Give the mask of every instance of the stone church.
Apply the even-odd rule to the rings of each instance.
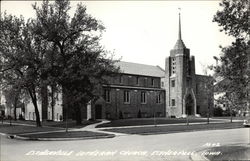
[[[87,108],[82,109],[82,115],[84,119],[117,119],[130,118],[153,117],[181,117],[184,115],[194,115],[199,114],[202,116],[213,115],[213,77],[202,75],[197,75],[195,72],[195,56],[190,55],[190,50],[185,45],[182,39],[181,32],[181,19],[179,13],[179,29],[177,41],[170,53],[165,60],[165,70],[158,66],[154,66],[142,64],[121,61],[116,64],[121,68],[121,72],[118,76],[108,78],[108,84],[103,85],[102,96],[100,99],[94,102],[90,102]],[[56,105],[53,111],[49,105],[45,108],[41,106],[41,102],[39,107],[41,119],[48,120],[60,121],[65,119],[65,110],[62,105],[63,101],[61,93],[60,95],[59,93]],[[28,103],[25,108],[25,120],[35,120],[34,108],[32,104]],[[74,111],[69,110],[68,119],[74,119]]]
[[[174,47],[170,52],[170,56],[167,57],[165,63],[165,77],[166,89],[165,87],[166,95],[166,115],[180,116],[183,114],[191,115],[200,114],[204,116],[209,112],[211,115],[213,112],[213,78],[208,76],[195,74],[195,57],[190,54],[190,49],[187,48],[184,43],[181,36],[181,19],[179,13],[179,28],[178,39]]]

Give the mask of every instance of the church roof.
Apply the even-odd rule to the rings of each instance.
[[[155,77],[163,77],[165,76],[165,72],[162,68],[158,66],[148,65],[136,63],[120,61],[121,62],[117,62],[116,65],[119,66],[122,73],[138,75],[150,76]]]

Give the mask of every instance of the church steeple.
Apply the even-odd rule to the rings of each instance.
[[[186,48],[186,47],[183,41],[182,42],[181,31],[181,15],[179,10],[179,24],[178,37],[177,41],[174,47],[174,49],[182,49]],[[179,9],[180,11],[180,8]]]
[[[181,40],[181,22],[180,11],[179,13],[179,32],[178,39]],[[180,9],[180,8],[179,7],[179,9]]]

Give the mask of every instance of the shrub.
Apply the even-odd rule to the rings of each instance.
[[[120,110],[119,115],[119,119],[123,119],[123,114]]]
[[[137,118],[141,118],[142,117],[141,112],[139,109],[137,116]]]

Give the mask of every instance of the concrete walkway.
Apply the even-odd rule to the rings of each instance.
[[[102,130],[107,129],[109,128],[97,128],[95,127],[101,124],[109,123],[111,121],[105,120],[101,120],[101,122],[89,125],[79,129],[73,129],[69,131],[84,131],[99,132],[108,134],[112,134],[116,136],[124,136],[129,134],[120,133],[105,131]]]
[[[119,133],[115,132],[105,131],[107,129],[111,129],[115,128],[117,129],[126,128],[130,128],[147,127],[152,127],[156,125],[144,125],[128,126],[112,127],[108,127],[96,128],[97,126],[103,124],[111,122],[108,120],[101,120],[101,122],[100,122],[86,126],[82,128],[69,128],[68,131],[82,131],[99,132],[108,134],[112,134],[116,136],[120,136],[133,135],[131,134]],[[46,133],[61,132],[65,131],[65,128],[58,128],[58,130],[52,131],[33,132],[25,133],[27,134],[37,134]],[[226,119],[214,119],[210,118],[210,120],[216,120],[215,122],[211,122],[208,124],[221,123],[230,122],[230,120]],[[171,126],[182,125],[186,125],[186,123],[177,123],[175,124],[158,124],[155,126]],[[18,123],[12,123],[12,125],[17,125],[30,126],[34,126],[36,125]],[[189,125],[206,124],[208,123],[206,122],[198,122],[194,123],[189,123]],[[242,120],[233,120],[233,122],[242,122]],[[9,124],[6,122],[4,122],[4,124]],[[48,127],[50,126],[45,126]],[[135,135],[137,134],[132,134]],[[205,117],[204,119],[206,119]]]
[[[96,128],[97,126],[103,124],[111,122],[108,120],[101,120],[101,122],[89,125],[79,129],[72,129],[68,131],[85,131],[100,132],[108,134],[115,134],[113,135],[118,136],[133,135],[131,134],[119,133],[115,132],[105,131],[103,131],[107,129],[120,128],[130,128],[147,127],[152,127],[156,125],[146,125],[128,126],[112,127],[108,127]],[[214,120],[214,122],[210,122],[209,124],[220,123],[230,122],[230,120],[226,119],[214,119],[210,118],[210,120]],[[186,125],[186,123],[178,123],[174,124],[159,124],[155,126],[171,126],[182,125]],[[189,125],[206,124],[208,123],[206,122],[197,122],[193,123],[189,123]],[[242,120],[233,120],[233,122],[242,122]],[[135,135],[137,134],[132,134]],[[206,119],[205,117],[204,119]]]

